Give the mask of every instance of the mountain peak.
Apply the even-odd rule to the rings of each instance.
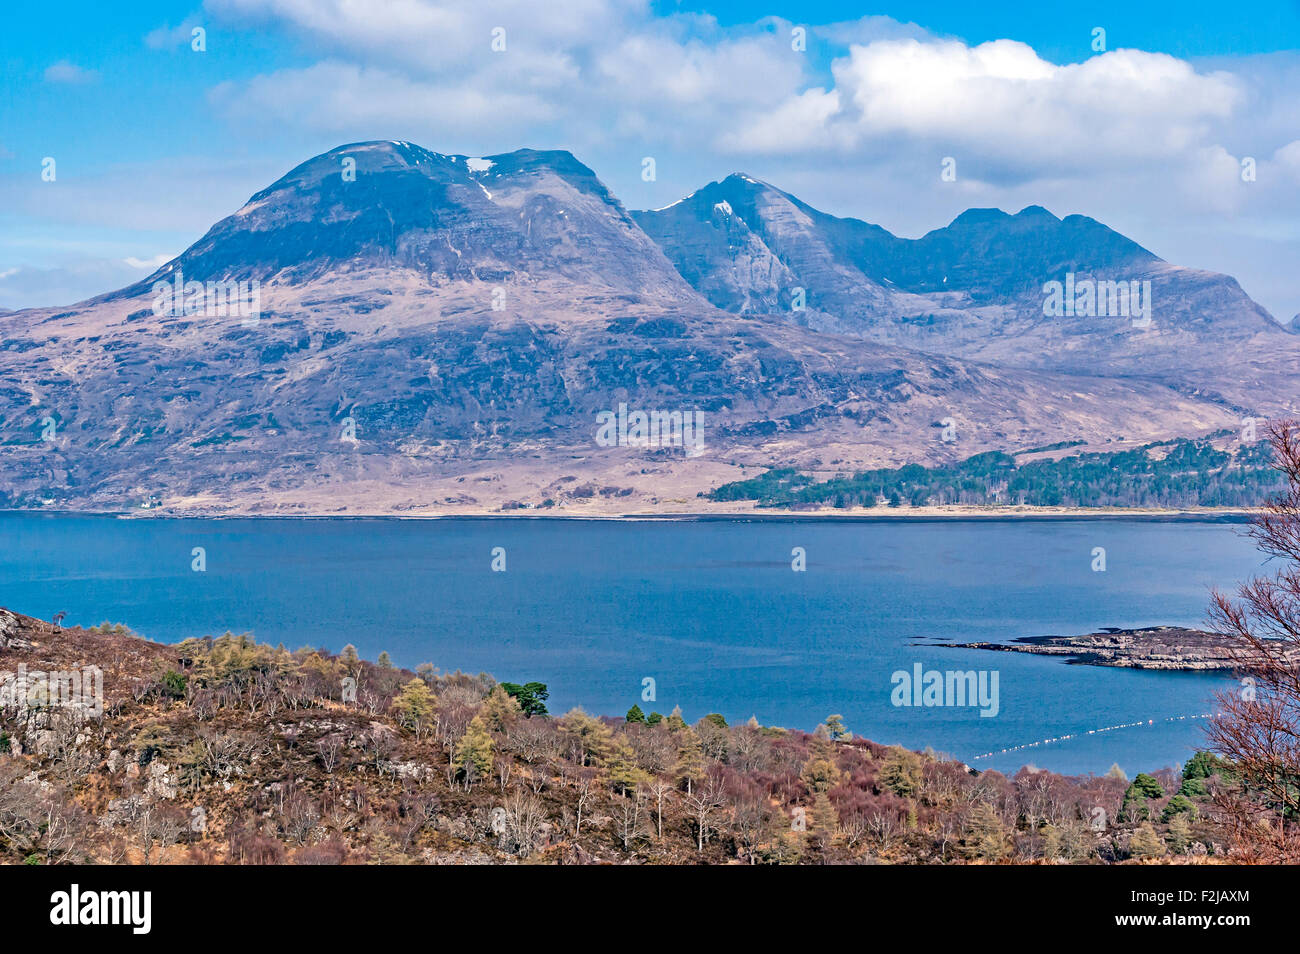
[[[1001,209],[995,208],[971,208],[962,212],[950,222],[948,228],[952,228],[964,226],[973,226],[1005,221],[1011,217]]]
[[[202,281],[238,279],[276,280],[296,284],[334,273],[393,268],[409,269],[432,279],[501,282],[515,275],[577,280],[598,287],[660,291],[676,298],[692,293],[593,171],[568,151],[525,149],[483,157],[437,153],[411,142],[386,140],[346,143],[303,162],[251,198],[177,258],[140,283],[110,297],[135,297],[179,268],[187,279]]]
[[[1063,221],[1041,205],[1028,205],[1013,215],[998,208],[969,208],[953,219],[947,228],[977,226],[1001,223],[1014,222],[1018,224],[1040,224],[1044,225],[1059,223]]]
[[[733,172],[722,181],[723,183],[742,184],[750,186],[756,186],[770,189],[775,188],[768,183],[742,172]]]
[[[1015,218],[1026,219],[1035,219],[1053,222],[1060,222],[1060,219],[1043,206],[1037,205],[1031,205],[1024,208],[1016,214]]]
[[[366,141],[341,145],[304,161],[267,187],[251,196],[246,206],[253,205],[280,191],[291,188],[317,188],[330,177],[347,175],[349,167],[358,172],[374,173],[424,169],[444,163],[451,158],[430,151],[412,143],[393,141]]]

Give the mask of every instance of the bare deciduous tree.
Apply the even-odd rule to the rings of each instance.
[[[1214,750],[1231,761],[1236,784],[1218,794],[1219,819],[1231,833],[1239,851],[1259,861],[1300,861],[1300,429],[1295,422],[1273,422],[1268,431],[1278,467],[1288,482],[1282,494],[1266,505],[1249,532],[1261,550],[1279,563],[1271,576],[1258,577],[1240,586],[1235,598],[1215,592],[1210,613],[1212,624],[1229,642],[1243,685],[1238,691],[1221,693],[1218,700],[1222,710],[1207,729]]]
[[[524,858],[534,850],[545,821],[545,814],[542,802],[532,795],[516,788],[504,802],[505,831],[502,835],[504,848]]]
[[[723,804],[724,786],[716,773],[710,773],[705,780],[683,797],[696,830],[697,853],[702,853],[704,844],[717,829],[715,819],[716,814]]]
[[[663,823],[665,802],[669,801],[677,789],[670,780],[662,778],[655,778],[647,785],[647,794],[656,801],[656,824],[657,838],[662,841],[663,837]]]

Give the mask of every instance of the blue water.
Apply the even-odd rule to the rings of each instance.
[[[932,748],[964,759],[1062,735],[1150,718],[1154,723],[973,761],[977,767],[1013,771],[1026,762],[1064,772],[1103,772],[1115,761],[1130,773],[1181,763],[1202,743],[1203,721],[1162,721],[1212,711],[1211,692],[1228,684],[1223,677],[1072,666],[1052,658],[934,647],[927,640],[1003,640],[1025,635],[1084,633],[1104,626],[1203,625],[1211,586],[1229,588],[1264,565],[1240,527],[1226,524],[1127,520],[868,522],[706,520],[694,522],[453,519],[439,520],[169,520],[0,513],[0,606],[44,618],[66,610],[69,623],[121,622],[160,642],[230,630],[294,648],[308,644],[337,650],[350,641],[369,659],[386,649],[403,666],[429,661],[443,670],[489,671],[501,680],[547,682],[554,713],[579,704],[594,713],[621,714],[634,703],[666,713],[679,704],[689,720],[715,710],[732,719],[810,729],[830,713],[841,713],[851,731],[877,741]],[[890,674],[919,662],[927,669],[998,670],[1000,713],[983,719],[974,708],[894,707]],[[505,547],[507,572],[491,572],[491,550]],[[807,572],[791,570],[791,549],[806,549]],[[193,547],[206,550],[207,571],[191,571]],[[1106,548],[1106,572],[1092,571],[1094,547]],[[656,701],[641,701],[644,678],[655,679]]]

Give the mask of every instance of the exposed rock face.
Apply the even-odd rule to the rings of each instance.
[[[167,800],[176,798],[178,785],[168,765],[157,760],[149,762],[145,794],[153,799]]]
[[[1185,389],[1198,388],[1245,407],[1268,403],[1274,411],[1294,405],[1270,398],[1260,375],[1278,383],[1294,378],[1300,347],[1228,276],[1170,265],[1128,238],[1083,215],[1060,218],[1036,205],[1011,215],[996,209],[973,209],[917,240],[902,239],[870,223],[828,215],[765,183],[737,173],[664,209],[633,214],[689,281],[715,305],[728,311],[784,313],[789,320],[894,345],[1013,366],[1102,375],[1141,374]],[[1083,281],[1150,283],[1150,324],[1138,327],[1117,309],[1131,306],[1127,298],[1096,305],[1097,314],[1045,315],[1045,284],[1068,277]],[[807,303],[804,312],[792,310],[794,289],[802,289]]]
[[[9,649],[27,649],[32,647],[31,641],[20,634],[22,627],[20,618],[15,614],[7,610],[0,609],[0,650]]]
[[[301,164],[144,282],[74,307],[0,314],[0,505],[125,510],[158,505],[190,511],[431,513],[561,500],[569,483],[597,501],[617,493],[622,510],[657,509],[665,496],[684,501],[738,475],[738,464],[799,464],[824,457],[843,470],[1069,441],[1147,441],[1237,427],[1244,413],[1271,414],[1294,397],[1294,369],[1280,370],[1298,340],[1274,326],[1227,278],[1178,270],[1093,221],[1030,209],[1015,216],[979,209],[914,243],[857,220],[833,218],[747,177],[732,176],[659,213],[629,214],[589,170],[568,153],[525,150],[481,159],[437,154],[407,142],[346,145]],[[1154,333],[1043,320],[1040,286],[1047,272],[1123,265],[1187,291]],[[701,411],[707,415],[705,452],[687,461],[680,450],[598,446],[595,416],[622,403],[645,410]],[[257,315],[228,314],[203,299],[197,312],[155,307],[154,282],[259,282]],[[956,420],[958,442],[939,442],[936,421]],[[791,311],[793,287],[805,288],[807,308]]]

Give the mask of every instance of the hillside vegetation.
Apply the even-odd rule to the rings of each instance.
[[[1124,778],[1117,768],[1104,777],[1066,777],[1028,767],[1013,777],[852,737],[836,715],[810,733],[756,724],[730,725],[716,713],[688,725],[677,711],[664,715],[634,708],[621,718],[597,717],[576,709],[558,717],[546,712],[547,687],[420,667],[414,672],[357,658],[355,651],[285,650],[231,634],[167,646],[137,638],[122,626],[60,630],[51,624],[0,610],[0,668],[10,673],[102,667],[105,709],[99,718],[32,697],[0,709],[0,859],[12,863],[589,863],[820,863],[1109,862],[1222,858],[1231,846],[1213,824],[1212,796],[1233,781],[1229,767],[1204,753],[1181,768]]]
[[[755,500],[759,506],[804,509],[946,504],[1043,506],[1047,507],[1230,508],[1257,507],[1282,487],[1283,479],[1272,466],[1268,444],[1245,444],[1234,450],[1219,450],[1208,440],[1181,440],[1108,453],[1081,453],[1054,459],[1020,460],[1003,452],[980,453],[950,466],[925,467],[918,464],[865,471],[821,481],[793,468],[775,468],[757,477],[721,485],[708,496],[715,501]]]

